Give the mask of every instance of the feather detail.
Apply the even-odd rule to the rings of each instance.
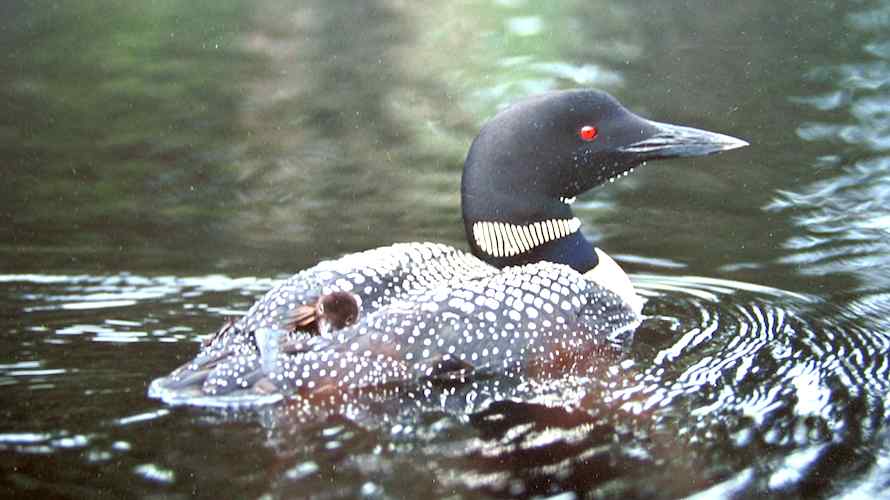
[[[301,331],[316,330],[317,320],[318,321],[316,304],[309,305],[305,304],[297,307],[291,312],[287,316],[284,324],[284,328],[289,331]]]

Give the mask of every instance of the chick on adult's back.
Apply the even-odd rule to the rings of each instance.
[[[584,238],[570,205],[576,196],[651,159],[706,155],[747,145],[742,141],[725,135],[650,121],[633,114],[607,94],[587,89],[547,93],[515,104],[488,121],[472,145],[464,167],[461,192],[464,222],[472,254],[439,244],[427,243],[398,244],[329,260],[301,272],[272,289],[241,318],[215,337],[192,362],[153,382],[149,394],[172,402],[237,393],[286,394],[358,388],[459,373],[462,377],[481,370],[518,374],[563,361],[627,339],[640,320],[641,302],[626,275],[614,261]],[[318,337],[292,328],[294,310],[330,293],[348,292],[360,307],[357,321]],[[278,350],[281,338],[290,348]]]

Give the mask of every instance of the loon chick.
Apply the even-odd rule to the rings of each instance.
[[[288,315],[284,328],[289,331],[305,331],[326,337],[332,332],[346,327],[355,323],[359,315],[359,307],[355,294],[343,291],[337,291],[320,296],[313,304],[304,304],[297,307]]]
[[[464,224],[472,254],[435,243],[397,244],[322,262],[275,286],[242,317],[202,348],[195,359],[152,383],[148,395],[172,402],[188,402],[190,398],[246,393],[312,394],[332,388],[354,389],[483,370],[518,376],[575,355],[587,356],[600,346],[623,343],[640,323],[641,302],[627,276],[615,262],[583,236],[569,204],[578,195],[626,173],[652,159],[708,155],[748,145],[744,141],[721,134],[651,121],[633,114],[605,92],[581,89],[553,92],[525,99],[503,110],[485,124],[469,150],[462,177],[461,196]],[[306,322],[299,306],[342,292],[355,295],[361,318],[327,335],[313,336],[281,325]]]

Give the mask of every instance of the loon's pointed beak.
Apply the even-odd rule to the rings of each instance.
[[[731,136],[688,127],[649,121],[648,123],[654,128],[654,133],[642,140],[621,148],[621,152],[637,154],[647,160],[680,157],[705,156],[743,147],[748,146],[748,142]]]

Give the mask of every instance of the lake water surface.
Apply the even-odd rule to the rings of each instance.
[[[289,2],[202,1],[102,2],[8,2],[0,6],[0,169],[0,493],[7,497],[165,497],[464,498],[519,497],[597,498],[882,497],[890,488],[890,1],[631,1]],[[431,240],[465,247],[459,207],[459,177],[466,149],[481,124],[499,108],[529,93],[582,86],[605,89],[642,116],[742,136],[752,147],[711,158],[659,162],[582,197],[574,207],[587,235],[621,262],[646,299],[645,320],[625,358],[604,363],[601,375],[491,391],[487,383],[355,408],[312,409],[295,401],[248,411],[172,407],[146,397],[148,383],[194,356],[203,336],[216,330],[227,316],[242,313],[277,280],[323,259],[399,241]]]

